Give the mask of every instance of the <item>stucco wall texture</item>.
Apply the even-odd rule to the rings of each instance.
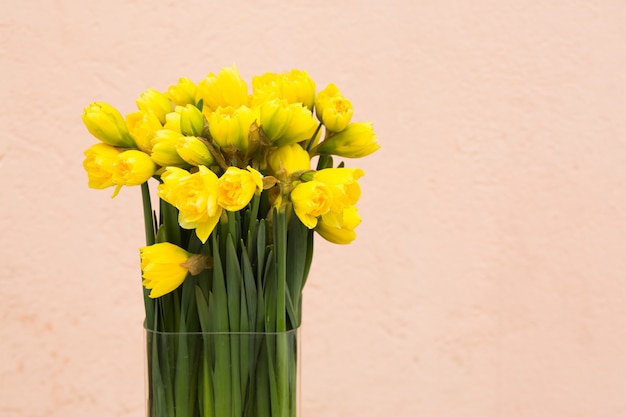
[[[335,246],[318,239],[313,269],[305,291],[302,382],[302,410],[305,417],[365,416],[424,417],[626,417],[626,82],[626,3],[619,1],[377,1],[349,0],[217,2],[211,1],[43,0],[0,3],[0,249],[0,417],[136,417],[144,415],[143,318],[137,248],[143,245],[140,192],[128,187],[112,200],[109,191],[88,190],[82,166],[83,150],[95,142],[79,120],[84,106],[95,100],[107,101],[126,113],[134,110],[134,99],[147,88],[165,89],[183,75],[195,80],[235,63],[244,77],[296,68],[307,70],[321,88],[334,81],[355,106],[355,120],[373,120],[382,149],[370,158],[347,161],[366,170],[359,209],[364,220],[353,245]]]

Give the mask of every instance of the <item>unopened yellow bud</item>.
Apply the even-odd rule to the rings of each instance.
[[[202,113],[195,105],[189,104],[180,110],[180,130],[183,135],[192,136],[201,136],[203,132],[205,123],[204,115]]]
[[[375,134],[371,122],[360,122],[350,124],[342,131],[331,136],[326,139],[317,147],[317,151],[321,154],[325,154],[336,155],[349,158],[358,158],[366,156],[378,150],[380,146],[377,142]]]
[[[224,67],[217,75],[212,73],[208,74],[206,78],[199,82],[196,91],[196,102],[203,101],[203,110],[207,115],[214,111],[219,107],[225,107],[230,106],[236,108],[247,104],[248,98],[248,90],[247,85],[241,77],[236,67]]]
[[[276,99],[285,99],[289,104],[297,103],[301,103],[312,111],[315,98],[315,83],[305,71],[294,69],[286,73],[279,74],[273,73],[267,73],[263,75],[253,77],[252,83],[253,91],[252,101],[254,105],[260,105],[265,101]]]
[[[151,111],[156,115],[161,123],[165,125],[166,119],[166,115],[172,111],[172,102],[162,93],[153,89],[147,89],[136,101],[139,110],[146,112]]]
[[[196,166],[202,165],[209,166],[215,165],[215,160],[204,142],[197,137],[189,136],[185,136],[180,138],[176,146],[176,150],[179,156],[185,161],[191,165]]]
[[[101,102],[96,102],[89,105],[84,111],[82,117],[83,122],[91,134],[103,142],[112,146],[126,148],[134,148],[135,144],[129,132],[123,117],[117,109],[107,103]]]
[[[164,129],[171,130],[176,132],[181,133],[180,127],[181,125],[181,113],[182,107],[179,106],[175,108],[175,111],[166,114],[166,122],[163,127]]]
[[[178,84],[169,87],[165,95],[169,98],[174,105],[179,106],[184,106],[188,104],[195,104],[196,85],[189,79],[184,77],[179,79]]]
[[[283,173],[287,175],[300,171],[306,171],[310,169],[310,158],[308,152],[302,148],[299,144],[295,143],[294,144],[282,146],[269,153],[267,160],[269,165],[273,173],[276,174]]]
[[[286,100],[274,100],[266,102],[259,107],[260,116],[260,125],[263,132],[270,140],[274,146],[282,146],[310,139],[315,132],[318,123],[312,115],[311,111],[309,110],[300,103],[289,104]]]
[[[173,130],[162,129],[157,131],[156,131],[152,139],[152,152],[151,157],[154,162],[162,167],[171,166],[183,167],[188,165],[179,155],[177,151],[177,146],[183,135]]]
[[[244,152],[248,149],[249,142],[250,126],[254,123],[257,118],[256,112],[246,106],[242,106],[238,108],[228,107],[220,107],[210,114],[208,118],[208,125],[211,136],[218,145],[223,148],[233,146]]]
[[[336,96],[341,95],[340,91],[335,84],[331,83],[329,85],[318,93],[315,100],[315,109],[316,115],[319,120],[322,120],[323,111],[327,104],[328,100],[332,97]]]
[[[113,165],[113,180],[115,184],[129,186],[139,185],[144,183],[154,175],[156,167],[150,156],[143,152],[138,150],[128,150],[119,154]]]
[[[115,191],[113,197],[117,195],[122,186],[133,186],[142,184],[149,180],[154,174],[156,170],[156,166],[148,154],[138,150],[129,150],[120,153],[113,164],[113,181],[117,186]]]

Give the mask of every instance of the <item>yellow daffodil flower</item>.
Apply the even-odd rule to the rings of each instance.
[[[141,267],[143,279],[142,283],[144,287],[150,290],[149,298],[158,298],[173,291],[181,285],[190,271],[182,265],[191,257],[191,253],[169,242],[164,242],[148,246],[142,247],[140,251]]]
[[[163,242],[140,248],[140,256],[142,275],[143,279],[142,283],[144,287],[150,290],[149,298],[158,298],[173,291],[181,285],[189,274],[196,275],[204,270],[212,267],[212,260],[210,256],[205,254],[193,254],[174,244],[167,242]]]
[[[371,122],[350,123],[345,129],[338,133],[332,135],[323,141],[316,149],[320,154],[325,154],[336,155],[349,158],[358,158],[366,156],[374,152],[380,148],[375,135]]]
[[[323,111],[321,120],[324,126],[330,131],[335,132],[339,132],[345,129],[349,124],[353,115],[353,108],[351,102],[342,96],[334,96],[327,101]]]
[[[296,215],[304,225],[310,229],[315,228],[318,222],[318,217],[329,212],[332,204],[332,192],[328,186],[321,182],[315,180],[298,184],[293,190],[290,195]]]
[[[361,220],[356,207],[352,206],[344,209],[340,216],[330,213],[322,215],[318,221],[315,231],[325,239],[333,243],[340,244],[347,244],[352,242],[356,237],[355,228],[360,224]]]
[[[278,175],[282,174],[289,175],[295,172],[302,171],[306,171],[310,169],[310,157],[308,152],[302,148],[299,144],[295,143],[296,144],[287,145],[276,148],[268,154],[267,161],[269,166],[274,174]]]
[[[168,167],[161,176],[162,183],[158,187],[158,194],[160,198],[173,205],[180,211],[178,220],[181,227],[185,229],[195,229],[198,237],[203,243],[207,240],[210,234],[219,220],[223,209],[217,203],[218,190],[216,174],[204,166],[198,166],[199,171],[192,174],[180,168]]]
[[[261,128],[263,132],[270,140],[274,146],[282,146],[310,139],[314,134],[318,124],[309,109],[305,107],[300,103],[289,104],[286,100],[274,100],[263,103],[259,108],[259,119]]]
[[[361,194],[361,190],[357,180],[364,175],[363,170],[358,168],[328,168],[316,172],[312,175],[314,180],[322,182],[328,186],[333,196],[331,211],[336,212],[342,212],[345,208],[355,205]]]
[[[165,94],[171,101],[175,106],[185,106],[188,104],[196,105],[195,97],[196,91],[196,86],[193,81],[187,78],[181,77],[176,85],[170,86]]]
[[[208,116],[208,126],[212,139],[222,148],[235,147],[243,152],[247,151],[249,143],[250,126],[257,120],[257,113],[244,105],[237,108],[231,107],[219,107]]]
[[[163,125],[167,121],[165,116],[173,110],[172,106],[172,102],[168,99],[166,95],[153,89],[147,89],[136,101],[138,109],[145,112],[152,111]]]
[[[219,107],[226,107],[230,106],[236,108],[247,104],[248,100],[248,87],[241,77],[236,67],[225,67],[216,75],[212,73],[208,74],[206,78],[199,82],[196,91],[196,102],[203,99],[203,111],[207,116]]]
[[[114,185],[113,178],[113,165],[115,161],[120,153],[118,149],[104,143],[98,143],[85,150],[84,154],[85,156],[83,166],[88,176],[88,185],[90,188],[103,189]]]
[[[342,96],[342,95],[337,87],[334,83],[329,83],[327,87],[322,90],[318,92],[315,101],[315,110],[317,118],[320,120],[322,119],[323,111],[327,104],[328,100],[332,97],[338,96]]]
[[[263,190],[263,175],[256,170],[250,167],[245,170],[231,166],[226,171],[217,181],[217,201],[220,206],[229,211],[237,211],[243,209],[251,200],[255,193]]]
[[[289,104],[300,103],[312,111],[315,99],[315,83],[305,71],[294,69],[286,73],[279,74],[275,73],[267,73],[260,76],[253,77],[252,82],[252,87],[253,91],[252,100],[253,105],[260,105],[262,102],[274,99],[285,99]]]
[[[190,165],[197,166],[201,165],[210,166],[214,165],[216,162],[206,145],[203,141],[196,137],[190,136],[182,136],[176,145],[176,151],[181,158]]]
[[[194,105],[189,104],[180,110],[180,130],[182,134],[189,136],[201,136],[204,130],[205,122],[204,116],[200,110]]]
[[[339,132],[345,129],[349,124],[353,115],[353,110],[352,103],[341,94],[336,86],[331,83],[323,90],[318,93],[315,104],[316,115],[328,130],[334,132]]]
[[[133,186],[142,184],[151,178],[154,174],[156,170],[156,166],[148,154],[138,150],[127,150],[119,154],[113,164],[113,181],[117,186],[115,191],[113,197],[117,195],[122,186]]]
[[[180,133],[172,130],[164,129],[160,129],[155,132],[152,138],[152,152],[151,156],[153,161],[157,164],[163,167],[169,166],[180,167],[184,167],[188,165],[186,161],[177,153],[177,146],[183,135]]]
[[[124,119],[120,112],[112,106],[103,102],[95,102],[85,108],[82,117],[83,122],[91,134],[106,144],[117,147],[128,148],[135,148],[135,143],[129,132]]]
[[[150,153],[152,149],[152,137],[156,131],[162,128],[162,125],[157,116],[151,111],[146,112],[138,111],[126,115],[126,123],[129,131],[139,149],[145,152]]]

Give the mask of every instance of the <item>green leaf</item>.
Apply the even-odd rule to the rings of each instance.
[[[206,333],[210,332],[209,317],[209,307],[207,299],[201,287],[197,285],[195,287],[195,292],[197,308],[200,326],[202,332]]]
[[[246,309],[248,317],[248,331],[254,331],[255,329],[257,308],[257,290],[252,265],[248,257],[245,245],[241,242],[242,249],[241,253],[241,269],[243,278],[242,283],[243,287],[242,291],[245,295],[241,302],[246,304]]]
[[[219,385],[215,385],[215,393],[214,397],[217,416],[230,416],[232,412],[231,407],[232,402],[231,365],[230,343],[228,335],[215,335],[215,359],[214,380],[219,381]],[[229,332],[229,319],[225,279],[216,235],[212,233],[212,244],[214,261],[213,278],[213,292],[210,301],[214,307],[211,316],[215,318],[215,331],[220,332]]]
[[[240,330],[238,328],[240,320],[240,297],[242,277],[236,250],[234,247],[233,239],[229,237],[226,242],[226,252],[225,256],[226,270],[226,280],[228,303],[228,307],[230,330],[232,332]]]
[[[231,234],[226,240],[226,276],[230,332],[237,332],[242,331],[239,327],[241,319],[241,308],[240,304],[241,300],[241,284],[242,278],[237,255]],[[230,337],[230,358],[232,401],[232,409],[233,415],[237,416],[241,415],[242,404],[241,401],[241,380],[239,338],[236,334]]]
[[[265,269],[264,263],[267,258],[266,247],[266,220],[262,219],[259,223],[256,242],[257,252],[257,260],[256,258],[257,266],[257,277],[263,277]]]
[[[300,325],[301,317],[300,304],[301,306],[301,295],[308,270],[307,263],[308,246],[309,242],[308,235],[313,233],[301,223],[297,217],[292,213],[288,230],[288,235],[286,275],[288,291],[291,302],[291,310],[288,311],[292,325],[291,328],[296,328]]]

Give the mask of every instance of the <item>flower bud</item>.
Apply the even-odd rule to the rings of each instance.
[[[316,97],[315,102],[315,109],[316,115],[319,120],[322,120],[323,111],[327,104],[328,100],[332,97],[336,96],[341,95],[340,91],[334,83],[330,83],[327,87],[319,92]]]
[[[103,189],[114,185],[113,180],[113,165],[115,161],[120,153],[118,149],[104,143],[98,143],[87,149],[84,153],[85,157],[83,166],[88,176],[88,185],[90,188]]]
[[[195,84],[189,79],[184,77],[179,79],[178,84],[169,87],[165,95],[168,97],[175,106],[185,106],[188,104],[196,104],[195,100],[196,88]]]
[[[246,106],[242,106],[238,108],[228,107],[220,107],[210,114],[208,118],[208,126],[211,136],[216,143],[222,148],[233,146],[244,152],[248,150],[250,127],[257,117],[256,112]]]
[[[172,102],[162,93],[153,89],[149,88],[135,101],[139,109],[144,112],[153,111],[163,125],[166,121],[166,114],[172,112]]]
[[[181,133],[180,129],[181,125],[181,113],[182,107],[177,106],[173,112],[167,113],[165,117],[166,121],[162,128],[180,133]]]
[[[248,100],[248,90],[247,85],[241,77],[236,67],[231,68],[227,67],[221,69],[217,75],[212,73],[208,74],[206,78],[198,83],[196,94],[196,102],[203,101],[203,112],[208,115],[219,107],[226,107],[230,106],[236,108],[247,104]]]
[[[155,132],[152,141],[152,152],[151,157],[154,162],[162,167],[171,166],[183,167],[188,165],[179,155],[177,151],[177,146],[180,140],[183,136],[178,132],[172,130],[162,129]]]
[[[259,107],[260,117],[260,125],[264,134],[268,137],[274,146],[282,146],[310,139],[315,132],[318,124],[310,111],[300,103],[289,104],[286,100],[273,100],[264,103]]]
[[[203,132],[205,123],[204,115],[202,113],[197,107],[191,104],[189,104],[180,110],[180,130],[183,135],[190,136],[201,136]]]
[[[313,110],[315,95],[315,83],[305,71],[294,69],[286,73],[279,74],[273,73],[267,73],[263,75],[253,77],[252,83],[253,93],[252,100],[255,105],[260,105],[265,101],[276,99],[285,99],[290,104],[297,103],[301,103],[310,110]]]
[[[91,134],[103,142],[112,146],[126,148],[135,148],[135,143],[129,133],[123,117],[117,109],[107,103],[101,102],[96,102],[89,105],[84,111],[82,117],[83,122]]]
[[[366,156],[374,152],[380,148],[375,135],[371,122],[361,122],[349,124],[342,132],[334,134],[323,141],[317,148],[317,153],[324,154],[336,155],[349,158],[358,158]]]
[[[274,174],[282,173],[289,175],[298,171],[306,171],[310,169],[310,158],[308,152],[302,148],[299,144],[295,143],[293,144],[279,147],[270,152],[267,159],[269,166]]]
[[[118,185],[132,186],[142,184],[151,178],[155,174],[156,166],[148,154],[138,150],[129,150],[120,153],[113,165],[113,182]]]
[[[196,166],[202,165],[207,166],[211,166],[216,164],[216,161],[203,141],[196,137],[190,136],[182,136],[179,140],[176,146],[176,150],[179,156],[186,162],[191,165]]]

